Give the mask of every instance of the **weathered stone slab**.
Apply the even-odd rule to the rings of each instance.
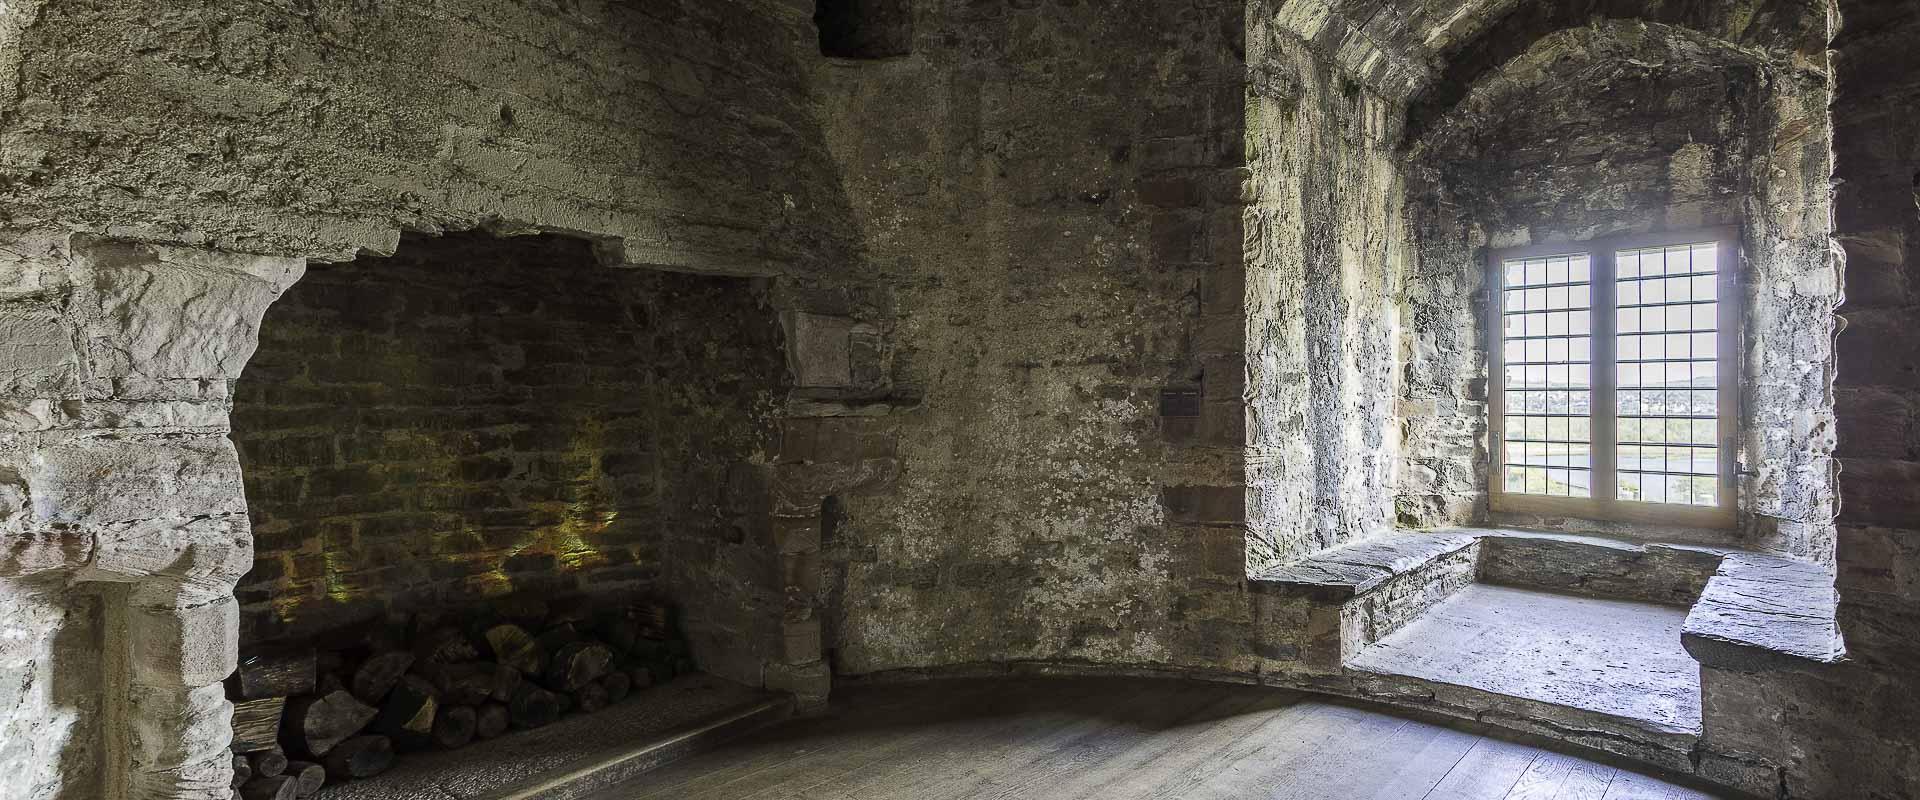
[[[246,513],[239,463],[232,444],[225,437],[81,436],[35,453],[23,475],[31,497],[34,520],[44,523],[110,523],[159,518]]]
[[[1664,741],[1667,736],[1697,736],[1702,728],[1698,670],[1675,640],[1684,616],[1679,609],[1654,604],[1588,598],[1509,587],[1476,585],[1459,592],[1398,631],[1369,646],[1347,664],[1349,670],[1381,676],[1412,677],[1439,686],[1455,686],[1530,703],[1518,716],[1571,727],[1596,715],[1612,719],[1615,733],[1633,733],[1648,742]]]
[[[1823,566],[1782,557],[1740,553],[1727,556],[1686,619],[1681,639],[1688,652],[1703,665],[1740,671],[1756,671],[1835,663],[1845,654],[1836,622],[1837,598],[1832,574]]]
[[[1323,600],[1338,600],[1363,594],[1392,578],[1418,569],[1441,557],[1473,545],[1477,540],[1476,533],[1464,529],[1429,533],[1395,532],[1325,551],[1250,578],[1254,591],[1306,596]]]
[[[1729,549],[1686,545],[1646,544],[1593,536],[1512,530],[1489,530],[1484,534],[1479,579],[1486,583],[1531,587],[1604,598],[1632,600],[1682,606],[1690,605],[1699,595]]]

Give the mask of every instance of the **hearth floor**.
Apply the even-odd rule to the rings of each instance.
[[[532,800],[576,796],[778,720],[787,716],[789,699],[696,672],[635,694],[621,703],[593,713],[571,715],[540,729],[517,731],[457,750],[402,754],[391,770],[369,779],[327,786],[314,800]]]
[[[1584,597],[1474,583],[1350,659],[1346,667],[1359,672],[1415,678],[1621,718],[1660,732],[1697,734],[1701,729],[1699,666],[1680,644],[1686,609],[1635,602]]]

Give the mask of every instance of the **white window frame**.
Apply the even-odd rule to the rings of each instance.
[[[1512,248],[1488,253],[1489,287],[1487,346],[1489,366],[1489,454],[1488,483],[1490,507],[1493,512],[1544,515],[1644,524],[1726,529],[1737,525],[1736,458],[1739,398],[1738,352],[1742,327],[1736,230],[1708,229],[1683,232],[1609,237],[1580,242]],[[1718,506],[1709,507],[1624,500],[1617,498],[1617,343],[1616,254],[1621,251],[1704,243],[1717,244],[1717,385]],[[1585,255],[1591,264],[1591,387],[1590,420],[1592,456],[1591,498],[1555,497],[1505,492],[1506,461],[1505,264],[1513,260]]]

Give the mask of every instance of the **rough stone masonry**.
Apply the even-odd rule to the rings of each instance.
[[[519,356],[564,341],[593,390],[646,392],[711,378],[710,358],[752,379],[687,399],[675,433],[724,451],[644,513],[662,528],[563,548],[640,582],[668,574],[745,642],[701,666],[820,701],[837,675],[1041,668],[1151,671],[1369,694],[1305,661],[1326,617],[1280,614],[1253,594],[1249,575],[1401,527],[1485,521],[1483,261],[1486,247],[1721,223],[1737,226],[1748,273],[1739,531],[1718,541],[1834,568],[1850,660],[1836,666],[1710,676],[1704,738],[1685,766],[1719,785],[1770,796],[1914,798],[1916,511],[1909,350],[1916,68],[1904,43],[1920,12],[1902,0],[1190,0],[1146,3],[1105,0],[307,0],[25,0],[0,7],[0,797],[225,798],[229,706],[219,687],[246,637],[288,634],[335,589],[408,608],[482,590],[519,529],[554,525],[524,499],[536,470],[617,465],[617,444],[531,439],[442,461],[404,452],[444,441],[328,425],[324,453],[271,415],[331,386],[413,386],[386,372],[408,348],[457,352],[425,319],[373,311],[498,287],[557,328],[526,331]],[[562,335],[616,299],[691,338],[594,350]],[[540,385],[504,341],[437,374],[509,389]],[[474,498],[458,513],[345,505],[411,481]],[[350,360],[340,307],[384,322],[379,359]],[[487,251],[428,264],[414,253],[440,235]],[[535,554],[504,569],[515,581],[573,580]],[[588,410],[636,427],[672,403]],[[593,279],[538,280],[554,251]],[[423,551],[448,561],[423,577],[389,561]],[[422,280],[347,304],[345,287]],[[495,541],[451,528],[469,518],[500,521]],[[1498,717],[1491,722],[1572,740],[1578,733]],[[570,414],[556,396],[526,431]],[[656,469],[694,448],[655,446]],[[1833,339],[1841,299],[1851,330]]]

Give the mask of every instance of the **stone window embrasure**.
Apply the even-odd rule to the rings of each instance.
[[[1735,523],[1734,459],[1737,398],[1735,343],[1739,319],[1735,301],[1733,236],[1727,231],[1698,231],[1530,247],[1494,252],[1490,260],[1491,316],[1490,496],[1493,510],[1645,523],[1727,528]]]

